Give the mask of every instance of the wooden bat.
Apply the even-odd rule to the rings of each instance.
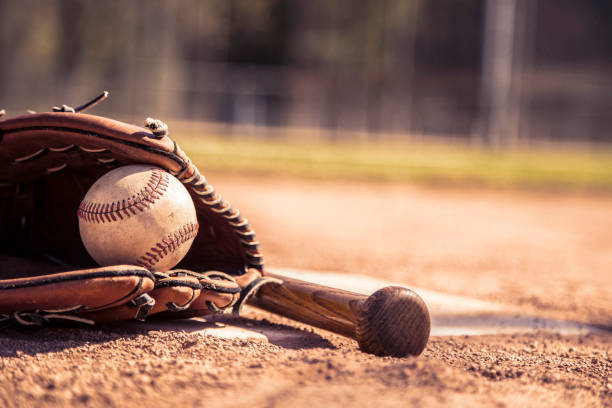
[[[270,273],[264,275],[275,278],[283,282],[263,285],[248,303],[259,308],[355,339],[363,351],[377,355],[402,356],[421,354],[427,343],[430,332],[430,318],[426,303],[414,292],[405,288],[392,286],[381,289],[368,296],[307,282]]]

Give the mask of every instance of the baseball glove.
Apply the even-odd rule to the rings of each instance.
[[[262,277],[263,262],[254,233],[247,220],[215,191],[185,154],[168,135],[167,127],[162,121],[147,119],[143,127],[82,113],[108,96],[107,92],[76,110],[65,105],[48,113],[33,113],[0,121],[0,324],[39,325],[58,320],[92,323],[134,319],[143,320],[148,316],[182,317],[200,315],[232,309],[237,313],[248,296],[267,279]],[[128,164],[148,164],[164,169],[183,183],[193,199],[200,228],[189,252],[175,270],[159,274],[137,265],[97,266],[81,242],[76,214],[84,195],[96,180],[111,169]]]

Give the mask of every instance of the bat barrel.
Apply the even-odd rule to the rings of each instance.
[[[399,287],[390,287],[379,290],[369,297],[364,295],[273,274],[265,274],[281,280],[282,284],[270,283],[261,287],[248,303],[259,308],[302,322],[352,338],[357,340],[362,350],[372,354],[397,356],[418,355],[422,352],[428,341],[430,330],[430,319],[428,310],[422,299],[415,292]]]
[[[429,338],[431,325],[429,311],[424,301],[414,291],[402,287],[390,286],[377,291],[369,297],[362,305],[356,327],[356,338],[362,350],[371,354],[396,356],[400,357],[410,355],[420,355],[426,346]]]

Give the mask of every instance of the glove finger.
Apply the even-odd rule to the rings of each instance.
[[[154,285],[154,278],[151,272],[141,267],[128,265],[115,266],[87,269],[25,277],[10,278],[10,271],[4,270],[0,282],[0,313],[7,314],[18,312],[40,310],[46,313],[67,314],[71,315],[84,311],[92,311],[110,308],[127,302],[153,289]],[[23,269],[36,267],[35,262],[31,264]],[[23,259],[24,264],[32,262]]]
[[[181,277],[170,277],[157,280],[155,284],[155,289],[150,292],[119,306],[94,312],[79,314],[79,317],[85,318],[98,323],[107,322],[131,320],[137,320],[144,321],[147,317],[164,312],[171,314],[176,311],[181,311],[187,309],[194,300],[198,298],[201,286],[196,278],[188,276]]]
[[[201,288],[198,297],[192,300],[188,307],[183,310],[178,310],[174,312],[161,312],[154,317],[159,318],[170,318],[174,319],[208,315],[214,313],[221,312],[231,307],[238,301],[242,289],[235,280],[235,279],[228,275],[217,271],[212,271],[205,273],[200,273],[184,270],[177,270],[172,272],[173,274],[180,275],[186,274],[197,279]]]
[[[179,277],[172,277],[161,279],[156,282],[155,289],[149,294],[154,298],[156,303],[149,314],[154,314],[166,311],[177,312],[185,310],[198,298],[201,292],[201,286],[196,278],[189,276],[183,276]]]

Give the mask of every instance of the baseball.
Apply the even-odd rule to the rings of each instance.
[[[136,264],[153,271],[166,271],[175,266],[187,253],[198,231],[198,225],[194,204],[188,192],[181,182],[164,170],[148,165],[130,165],[111,170],[92,185],[80,205],[77,213],[81,238],[88,252],[99,265]]]

